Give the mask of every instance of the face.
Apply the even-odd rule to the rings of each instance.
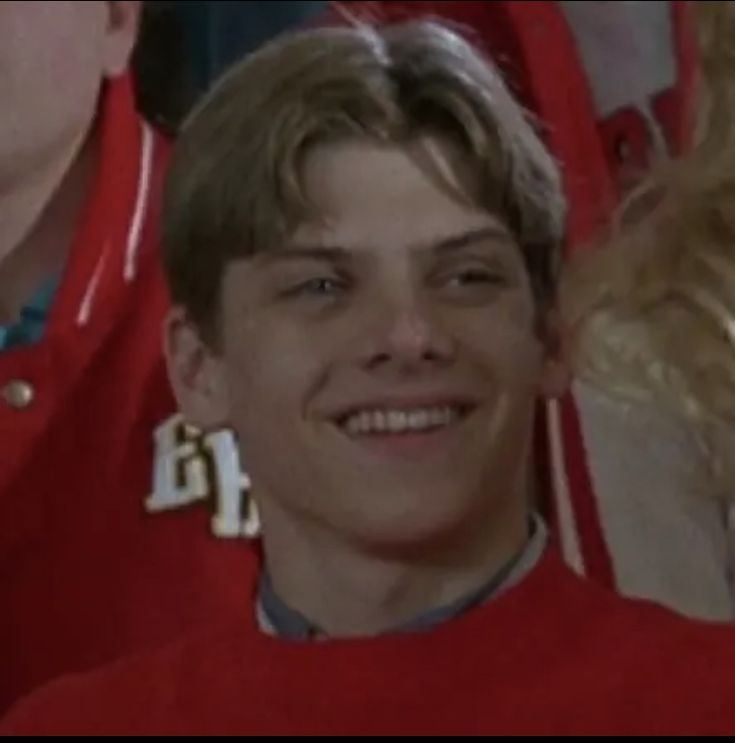
[[[49,158],[56,157],[58,151],[74,146],[88,129],[96,111],[101,82],[104,77],[121,73],[127,64],[137,28],[138,3],[43,1],[0,1],[0,105],[4,114],[0,117],[0,187],[10,178],[41,166]]]
[[[350,539],[377,547],[396,547],[437,539],[509,509],[525,510],[523,489],[535,403],[539,395],[553,391],[558,367],[540,336],[530,284],[518,246],[497,218],[460,203],[404,149],[352,142],[315,149],[306,159],[304,174],[307,190],[323,219],[303,225],[282,248],[228,266],[222,296],[222,344],[201,366],[208,394],[180,394],[185,410],[205,410],[204,399],[236,428],[267,531],[270,512],[327,526]]]

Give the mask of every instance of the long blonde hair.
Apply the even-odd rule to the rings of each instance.
[[[590,252],[569,269],[562,292],[565,310],[573,332],[575,368],[579,376],[612,394],[632,402],[650,402],[703,424],[735,426],[735,92],[735,2],[704,2],[697,4],[702,66],[700,117],[697,144],[692,153],[677,161],[661,163],[623,206],[601,248]]]

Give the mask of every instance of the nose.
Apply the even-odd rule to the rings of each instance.
[[[366,369],[392,368],[409,373],[427,367],[449,365],[454,357],[454,345],[451,334],[445,327],[439,312],[432,309],[427,301],[414,294],[393,299],[385,297],[375,302],[371,312],[372,320],[361,355],[361,363]]]

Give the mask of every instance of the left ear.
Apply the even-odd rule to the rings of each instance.
[[[224,377],[222,362],[203,338],[200,331],[182,307],[173,307],[169,312],[164,329],[164,350],[170,382],[180,410],[185,420],[203,431],[217,430],[227,426],[229,411],[229,398]]]
[[[539,396],[550,399],[562,397],[570,388],[572,381],[570,361],[569,336],[565,329],[558,309],[554,307],[546,311],[539,321],[539,332],[543,347],[543,357],[538,389]]]
[[[108,14],[104,56],[104,74],[110,78],[117,77],[125,72],[128,66],[137,37],[141,10],[141,2],[127,1],[117,1],[107,2]]]

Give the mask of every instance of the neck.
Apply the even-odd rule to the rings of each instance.
[[[529,515],[525,498],[518,498],[505,513],[485,514],[485,518],[472,520],[472,525],[444,541],[402,553],[400,557],[377,550],[359,548],[326,528],[294,522],[269,508],[262,509],[264,529],[263,538],[266,566],[275,591],[281,600],[331,637],[373,636],[388,632],[432,610],[450,605],[480,590],[522,550],[529,537]]]
[[[20,311],[44,281],[62,271],[69,253],[78,219],[89,189],[97,159],[97,143],[95,137],[79,137],[74,143],[36,168],[27,168],[16,177],[4,179],[0,184],[0,324],[7,324],[16,320]]]

